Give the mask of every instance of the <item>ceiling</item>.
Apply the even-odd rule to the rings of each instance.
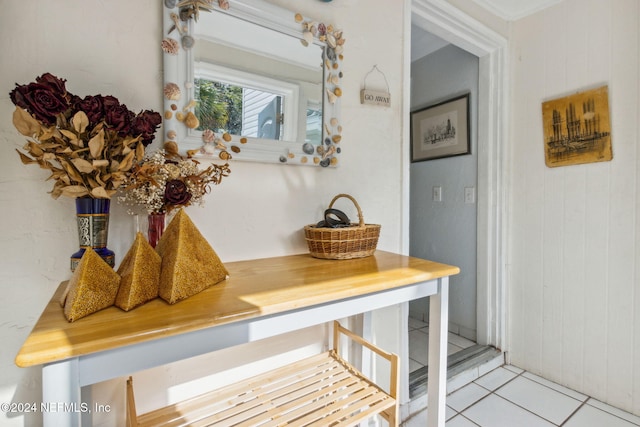
[[[514,21],[558,3],[562,0],[473,0],[474,2],[507,21]]]
[[[412,62],[425,56],[449,44],[448,42],[430,33],[415,25],[411,25],[411,60]]]
[[[507,21],[514,21],[522,18],[561,2],[563,0],[471,0],[488,11],[501,18]],[[448,42],[412,24],[411,41],[411,60],[414,61],[423,57],[449,44]]]

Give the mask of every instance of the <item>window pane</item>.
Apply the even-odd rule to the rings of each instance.
[[[200,122],[199,130],[210,129],[217,133],[227,132],[234,135],[272,139],[282,139],[282,114],[284,101],[283,97],[275,94],[216,81],[198,78],[195,82],[195,97],[198,102],[194,111]]]

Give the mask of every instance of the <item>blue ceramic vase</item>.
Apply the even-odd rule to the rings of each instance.
[[[71,272],[75,270],[86,249],[91,248],[108,264],[113,268],[115,264],[115,253],[107,248],[110,205],[110,199],[102,199],[87,197],[76,198],[76,215],[80,250],[71,256]]]

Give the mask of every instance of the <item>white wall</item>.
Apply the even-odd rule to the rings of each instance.
[[[78,248],[73,202],[68,199],[52,200],[47,193],[51,187],[45,171],[21,164],[15,150],[25,142],[10,123],[13,107],[7,95],[16,83],[27,83],[46,71],[67,79],[68,90],[78,95],[113,94],[133,110],[162,108],[161,14],[161,0],[91,2],[91,7],[83,0],[59,2],[26,1],[3,3],[0,45],[5,53],[0,69],[0,241],[0,335],[3,344],[0,356],[0,402],[40,401],[40,368],[16,368],[14,358],[58,283],[69,278],[69,255]],[[209,196],[203,208],[193,207],[186,211],[225,262],[254,258],[306,252],[301,229],[306,224],[315,222],[334,195],[343,191],[354,196],[362,207],[366,222],[383,224],[378,249],[397,251],[401,249],[401,158],[402,142],[401,91],[404,3],[377,0],[374,8],[369,0],[352,0],[348,2],[299,2],[300,13],[342,26],[346,38],[342,106],[344,132],[341,166],[333,169],[233,162],[231,176]],[[385,72],[392,95],[392,108],[360,105],[359,92],[364,77],[375,63]],[[133,221],[117,203],[112,210],[109,245],[120,261],[134,238]],[[39,426],[39,415],[0,414],[0,424],[10,426]],[[121,399],[121,382],[94,389],[94,399]],[[173,383],[191,379],[191,375],[177,368],[167,368],[155,374],[169,372]],[[257,355],[274,342],[242,348],[243,354]],[[225,360],[239,358],[232,351]],[[291,3],[284,0],[276,1],[283,6]]]
[[[456,265],[461,269],[461,273],[450,278],[449,315],[449,330],[472,340],[476,341],[476,262],[477,208],[475,203],[465,203],[464,191],[466,187],[477,188],[478,159],[477,134],[478,58],[454,45],[448,45],[412,63],[411,78],[411,110],[415,111],[464,94],[469,93],[469,133],[471,154],[427,161],[412,163],[410,179],[410,255]],[[414,317],[422,315],[422,320],[428,321],[428,298],[410,302],[410,314]],[[432,202],[432,189],[435,185],[442,187],[442,202]]]
[[[509,351],[513,364],[640,415],[640,248],[640,152],[638,148],[640,109],[640,75],[638,59],[640,51],[640,6],[637,0],[565,0],[561,4],[513,23],[511,39],[512,94],[511,139],[512,156],[509,303]],[[614,159],[610,162],[549,169],[544,162],[541,105],[542,101],[608,83]]]

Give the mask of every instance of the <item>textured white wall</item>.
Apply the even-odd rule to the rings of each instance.
[[[514,23],[512,28],[511,145],[512,156],[509,303],[509,331],[511,360],[514,364],[634,413],[640,414],[640,253],[640,152],[638,148],[640,111],[639,92],[640,6],[637,0],[566,0],[560,4]],[[608,83],[614,158],[611,162],[549,169],[544,164],[541,106],[542,101]]]
[[[0,43],[6,56],[0,65],[0,239],[0,335],[3,344],[0,356],[0,402],[40,401],[40,368],[19,369],[14,364],[14,358],[58,283],[69,278],[69,255],[77,249],[73,201],[66,199],[53,200],[47,195],[52,183],[45,181],[47,173],[32,166],[23,166],[14,150],[25,142],[10,123],[13,107],[7,95],[16,82],[27,83],[46,71],[67,79],[69,91],[78,95],[113,94],[132,109],[152,108],[158,111],[162,108],[161,15],[162,0],[91,2],[90,8],[86,1],[44,2],[36,0],[4,3],[0,29]],[[306,248],[301,232],[303,225],[315,222],[335,194],[345,192],[354,196],[362,207],[366,221],[383,224],[379,249],[398,251],[401,246],[401,184],[403,3],[378,0],[373,8],[370,0],[354,0],[347,2],[299,2],[300,12],[342,27],[346,36],[342,107],[343,125],[343,152],[340,168],[328,169],[233,162],[231,176],[209,196],[203,208],[193,207],[186,211],[225,262],[237,260],[305,252]],[[360,105],[359,92],[364,77],[375,63],[385,72],[392,96],[392,108]],[[133,239],[134,227],[124,208],[116,204],[112,210],[109,247],[115,251],[119,263]],[[0,413],[0,424],[9,426],[40,425],[40,417]],[[94,399],[121,400],[122,383],[117,382],[94,388]],[[192,376],[176,368],[165,368],[174,384]],[[281,344],[272,342],[241,349],[244,354],[258,355],[268,346]],[[239,356],[232,353],[226,357],[233,359]],[[291,3],[278,0],[283,6]]]

